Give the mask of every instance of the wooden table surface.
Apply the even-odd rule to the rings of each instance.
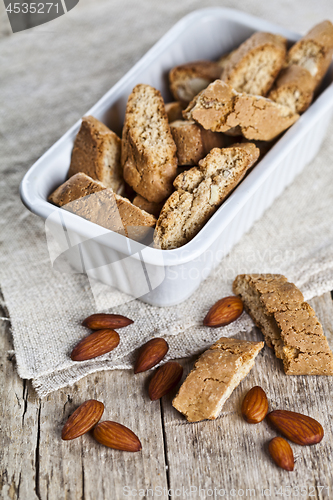
[[[151,402],[147,395],[147,384],[151,373],[134,375],[131,371],[114,371],[102,372],[88,376],[72,387],[60,390],[41,400],[36,395],[30,382],[19,378],[15,366],[15,357],[11,352],[10,319],[2,319],[0,332],[1,354],[0,388],[1,392],[0,499],[44,500],[79,499],[108,500],[130,498],[276,498],[281,499],[290,498],[333,499],[333,430],[332,403],[333,377],[285,376],[281,365],[267,345],[258,357],[255,366],[227,401],[218,420],[189,424],[171,405],[173,394],[166,396],[160,401]],[[311,415],[322,423],[326,435],[321,443],[310,447],[292,446],[296,460],[294,472],[287,472],[276,467],[267,453],[267,442],[277,434],[264,422],[257,425],[246,424],[240,414],[241,401],[247,391],[255,385],[263,386],[269,398],[271,409],[284,408]],[[131,428],[139,437],[142,443],[142,452],[128,453],[106,448],[94,441],[90,434],[69,442],[61,441],[61,430],[69,415],[84,401],[91,398],[97,399],[105,403],[104,419],[115,420]],[[310,301],[322,322],[331,346],[333,348],[333,305],[331,293]],[[193,363],[192,359],[181,361],[187,374]],[[248,339],[261,339],[261,333],[254,328]],[[0,316],[7,316],[4,310]]]

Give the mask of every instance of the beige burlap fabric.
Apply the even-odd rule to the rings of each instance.
[[[163,33],[188,11],[204,6],[198,1],[137,2],[133,0],[82,1],[64,17],[29,31],[9,36],[8,23],[2,26],[0,45],[1,72],[0,89],[1,111],[0,118],[1,184],[1,230],[0,281],[4,303],[10,315],[18,371],[21,377],[31,379],[40,396],[73,383],[88,373],[109,369],[131,367],[135,349],[152,336],[164,335],[170,345],[168,359],[187,356],[198,352],[221,336],[252,329],[253,324],[246,314],[230,326],[213,330],[201,326],[203,316],[215,301],[231,292],[232,279],[240,272],[283,272],[302,289],[307,299],[333,289],[333,159],[332,126],[318,156],[280,197],[190,299],[176,307],[160,309],[146,305],[137,300],[113,307],[112,311],[131,317],[136,322],[121,332],[121,343],[114,352],[89,362],[73,363],[68,356],[72,348],[87,332],[80,324],[82,319],[92,313],[123,301],[122,295],[96,284],[93,294],[86,276],[55,272],[50,265],[43,221],[26,210],[19,200],[18,188],[21,178],[35,160],[104,94]],[[237,7],[301,32],[326,17],[333,19],[333,8],[329,0],[316,1],[316,12],[312,11],[313,2],[261,2],[257,0],[247,0],[243,2],[212,1],[209,5]]]

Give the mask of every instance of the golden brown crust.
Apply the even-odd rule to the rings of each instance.
[[[189,422],[194,422],[201,421],[205,419],[216,419],[220,412],[225,402],[234,390],[253,367],[256,356],[264,346],[264,342],[253,342],[229,338],[221,338],[209,349],[202,354],[196,362],[193,368],[182,385],[177,395],[172,402],[173,406],[184,415]]]
[[[245,144],[235,144],[228,148],[219,149],[215,148],[200,162],[198,167],[194,167],[177,176],[173,184],[176,190],[168,199],[164,205],[157,222],[154,237],[155,246],[164,249],[171,249],[180,247],[192,239],[200,230],[244,176],[246,172],[255,162],[259,156],[259,150],[251,143]]]
[[[165,109],[168,119],[169,123],[171,123],[177,120],[182,120],[182,112],[184,108],[183,107],[181,103],[177,101],[173,101],[175,102],[170,102],[165,104]]]
[[[159,91],[148,85],[138,84],[133,90],[128,100],[123,131],[122,144],[122,162],[124,179],[135,191],[149,201],[158,203],[164,200],[173,191],[172,184],[177,172],[176,146],[172,137],[162,97]]]
[[[273,87],[268,96],[268,98],[280,104],[288,107],[295,113],[299,114],[305,111],[310,105],[312,101],[315,87],[315,81],[311,74],[306,69],[296,65],[291,65],[281,71]]]
[[[281,275],[238,275],[234,282],[233,291],[242,298],[245,307],[257,325],[262,331],[269,346],[274,348],[276,356],[283,360],[285,373],[289,375],[333,375],[333,355],[330,349],[321,325],[310,305],[305,302],[302,294],[298,288]]]
[[[287,59],[286,63],[288,66],[295,64],[307,69],[313,77],[315,81],[315,87],[318,87],[322,80],[332,60],[333,50],[333,25],[330,21],[326,20],[312,28],[307,34],[291,47],[287,55]]]
[[[193,121],[188,121],[178,120],[171,123],[170,127],[177,149],[178,164],[181,166],[186,165],[197,165],[199,161],[203,158],[215,147],[220,148],[224,147],[225,141],[223,135],[220,133],[211,132],[204,129]]]
[[[286,54],[286,44],[287,40],[282,36],[269,33],[258,32],[255,33],[235,50],[225,63],[221,77],[221,79],[227,83],[238,92],[244,92],[250,94],[266,96],[284,63]]]
[[[205,128],[215,132],[221,132],[236,131],[237,134],[241,133],[245,137],[250,140],[261,140],[268,141],[272,140],[289,127],[299,118],[299,115],[294,113],[288,108],[263,97],[239,93],[234,90],[227,84],[220,80],[216,80],[198,95],[189,105],[183,113],[183,116],[187,119],[193,119]]]
[[[177,66],[172,69],[169,74],[170,88],[174,98],[184,104],[188,104],[200,91],[208,86],[211,82],[220,77],[221,73],[221,67],[217,62],[205,61],[197,61]]]
[[[81,199],[76,200],[63,207],[65,209],[107,229],[117,232],[135,240],[140,241],[145,238],[149,230],[155,226],[156,218],[135,206],[128,200],[112,192],[111,188],[104,190]]]
[[[81,172],[76,174],[71,177],[64,183],[60,186],[48,197],[48,201],[60,207],[69,203],[75,200],[92,194],[103,190],[106,188],[103,184],[98,181],[94,180],[85,174]]]
[[[102,182],[105,186],[113,189],[113,191],[119,194],[123,193],[124,187],[124,183],[122,175],[122,170],[120,162],[121,148],[121,139],[104,124],[92,116],[83,117],[81,127],[76,137],[72,154],[71,162],[68,174],[69,178],[77,173],[82,172],[86,174],[95,180]]]
[[[157,218],[158,218],[162,208],[164,204],[164,201],[160,203],[149,202],[149,201],[145,199],[140,195],[136,195],[135,199],[134,197],[132,204],[136,206],[148,213],[153,215]]]

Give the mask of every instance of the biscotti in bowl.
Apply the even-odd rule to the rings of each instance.
[[[183,19],[162,38],[86,115],[84,122],[80,121],[32,166],[21,183],[21,198],[28,208],[46,220],[65,255],[69,255],[69,247],[81,245],[85,263],[69,256],[72,265],[90,276],[154,305],[167,306],[185,300],[282,191],[316,154],[324,137],[332,113],[333,99],[330,67],[319,87],[316,76],[307,77],[311,71],[320,74],[329,57],[306,63],[303,56],[307,45],[321,46],[315,39],[316,33],[298,46],[288,59],[289,51],[301,37],[278,26],[236,11],[218,8],[195,11]],[[251,68],[258,59],[262,46],[277,60],[262,77],[253,95],[241,84],[245,60]],[[103,227],[94,222],[95,214],[102,222],[101,211],[90,207],[79,207],[86,196],[95,197],[99,205],[107,202],[116,212],[120,205],[128,218],[118,226],[114,220]],[[73,176],[83,173],[93,181],[82,177],[77,179],[83,196],[75,200],[71,199],[72,191],[56,192],[66,182],[73,157]],[[174,71],[173,94],[169,88],[169,71],[195,61],[210,61],[215,64],[190,66],[194,81],[181,71]],[[185,225],[177,235],[168,236],[173,206],[177,209]],[[86,165],[81,151],[83,141],[75,140],[84,123],[86,154],[91,154],[91,161]],[[69,200],[74,210],[66,210],[54,204],[59,198]],[[248,115],[255,109],[257,120],[266,127],[250,124]],[[144,121],[140,124],[140,112],[153,117],[154,127]],[[216,111],[225,107],[232,111],[216,119]],[[251,151],[251,160],[240,160],[242,151]],[[193,201],[198,217],[187,211]],[[131,225],[144,229],[131,233],[127,230]],[[183,210],[175,200],[176,192],[180,200],[184,200]],[[271,37],[254,37],[259,32],[275,35]],[[135,292],[139,278],[146,285]],[[248,162],[244,172],[238,161]],[[158,134],[162,129],[164,135],[160,144]],[[238,182],[230,182],[235,172]],[[311,78],[317,80],[313,90]],[[176,218],[175,230],[181,226]],[[64,231],[72,237],[64,239]],[[119,155],[119,142],[122,135],[122,142]]]

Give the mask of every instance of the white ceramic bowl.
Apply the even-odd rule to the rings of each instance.
[[[51,262],[56,265],[64,256],[76,270],[153,305],[166,306],[177,304],[188,298],[241,237],[263,213],[302,169],[318,152],[332,114],[333,102],[332,66],[323,83],[320,95],[296,123],[292,126],[240,184],[194,239],[181,248],[172,250],[160,250],[140,244],[54,206],[47,201],[48,195],[66,179],[74,139],[80,127],[80,120],[32,166],[22,181],[20,189],[21,199],[28,209],[45,219],[50,251]],[[173,66],[199,59],[215,59],[236,47],[255,31],[266,31],[281,34],[294,43],[300,36],[278,26],[238,11],[220,8],[209,8],[196,11],[184,17],[109,91],[87,112],[105,123],[117,133],[121,132],[127,99],[134,86],[139,83],[147,83],[159,89],[166,100],[171,100],[167,80],[168,72]]]

